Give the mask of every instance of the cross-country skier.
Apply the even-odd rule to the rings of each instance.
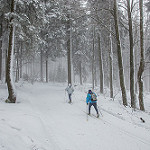
[[[90,115],[91,106],[93,105],[97,113],[97,119],[99,117],[99,113],[97,107],[97,95],[93,92],[91,91],[93,90],[89,90],[87,95],[86,102],[88,106],[89,104],[88,112],[89,110],[88,115]]]
[[[71,84],[69,83],[68,87],[64,90],[67,91],[69,99],[69,103],[73,102],[72,101],[71,97],[73,92],[74,92],[74,90]]]

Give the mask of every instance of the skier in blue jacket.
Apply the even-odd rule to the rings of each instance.
[[[97,95],[93,92],[90,90],[89,90],[87,95],[86,100],[87,105],[89,105],[88,112],[89,110],[88,115],[90,115],[91,106],[93,105],[97,113],[97,117],[99,117],[99,113],[97,107]]]

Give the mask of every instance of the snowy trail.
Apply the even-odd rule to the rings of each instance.
[[[44,127],[46,131],[50,142],[52,143],[54,150],[85,150],[83,149],[90,150],[97,150],[101,149],[106,150],[120,150],[120,149],[124,150],[128,149],[129,150],[141,150],[139,149],[149,150],[150,145],[149,132],[145,129],[132,124],[114,116],[104,111],[103,110],[104,117],[101,119],[97,119],[90,117],[87,122],[86,118],[86,114],[82,112],[85,111],[86,107],[82,100],[84,95],[80,96],[80,92],[75,91],[74,102],[72,105],[65,103],[64,96],[65,98],[64,87],[62,86],[52,86],[48,85],[50,86],[46,86],[40,87],[35,89],[33,88],[30,93],[30,103],[35,111],[34,111],[36,116],[39,116],[41,123]]]
[[[64,92],[65,86],[58,84],[46,84],[36,83],[33,85],[29,84],[25,84],[17,87],[18,91],[18,102],[15,104],[8,104],[1,102],[0,107],[0,113],[1,111],[0,120],[0,150],[70,150],[101,150],[127,150],[138,150],[142,149],[145,150],[149,150],[150,144],[150,120],[149,113],[136,112],[132,112],[131,108],[125,108],[116,101],[111,101],[107,99],[100,96],[98,101],[103,117],[100,116],[100,120],[94,117],[89,117],[87,122],[86,107],[85,99],[87,94],[83,91],[76,88],[73,97],[73,105],[66,103],[67,97]],[[3,87],[1,89],[3,97],[1,99],[5,99],[6,91]],[[141,123],[139,117],[142,117],[147,120],[145,123]],[[91,112],[95,115],[95,110],[92,108]]]

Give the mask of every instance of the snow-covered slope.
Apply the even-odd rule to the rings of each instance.
[[[98,103],[99,109],[102,114],[99,119],[85,115],[87,107],[85,102],[86,96],[85,90],[79,90],[80,88],[76,87],[73,96],[73,104],[68,104],[67,101],[68,97],[65,93],[65,85],[55,84],[47,84],[35,83],[34,85],[28,84],[18,84],[17,88],[18,98],[16,104],[7,104],[3,102],[7,97],[7,90],[5,86],[0,86],[0,150],[128,150],[149,150],[150,144],[150,109],[145,112],[137,111],[132,111],[132,109],[128,107],[126,108],[119,103],[120,100],[112,101],[102,95],[98,97]],[[150,104],[148,100],[149,96],[147,96],[146,102],[148,110]],[[141,116],[145,120],[145,124],[140,120]],[[92,107],[92,114],[96,114],[94,109]]]

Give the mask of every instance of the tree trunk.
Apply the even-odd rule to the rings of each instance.
[[[92,60],[92,89],[96,88],[95,87],[95,80],[94,75],[95,77],[95,70],[94,72],[95,68],[94,66],[95,58],[95,28],[93,25],[93,47]]]
[[[98,35],[98,46],[99,58],[99,62],[100,76],[100,93],[103,94],[103,80],[104,82],[103,77],[103,70],[102,57],[101,47],[100,40],[100,35]]]
[[[16,96],[14,84],[13,79],[13,63],[14,47],[14,41],[15,27],[12,22],[14,18],[12,17],[11,16],[10,23],[10,29],[9,40],[8,55],[7,60],[6,75],[6,82],[8,87],[8,91],[9,95],[6,101],[6,102],[11,103],[15,103],[16,101]],[[14,12],[15,2],[16,1],[12,0],[11,9],[11,13],[13,13]]]
[[[16,59],[16,79],[15,82],[18,82],[19,81],[19,71],[20,69],[19,69],[19,59],[17,55],[17,59]],[[18,55],[18,54],[17,54]]]
[[[82,82],[82,61],[80,60],[80,63],[79,63],[79,73],[80,73],[80,85],[82,85],[84,83]],[[80,56],[81,57],[81,56]],[[80,59],[81,59],[81,58]]]
[[[95,65],[94,65],[95,67],[94,67],[94,80],[95,80],[95,86],[97,86],[97,75],[96,75],[97,74],[97,69],[96,69],[96,58],[95,58]],[[96,56],[95,56],[96,57]]]
[[[137,63],[137,45],[136,48],[134,52],[134,57],[135,55],[134,59],[135,58],[134,62],[135,60],[135,92],[137,95],[138,89],[137,84],[138,86],[137,77],[137,69],[138,71]]]
[[[6,78],[6,76],[7,64],[8,50],[9,49],[6,49],[5,54],[5,83],[6,81],[7,76]]]
[[[140,15],[140,64],[138,72],[138,76],[139,92],[139,100],[140,110],[144,111],[146,109],[144,109],[143,94],[143,86],[142,75],[144,71],[145,64],[144,59],[144,42],[143,27],[143,0],[141,0],[139,1]]]
[[[122,93],[122,98],[124,107],[125,106],[127,106],[126,89],[125,90],[124,78],[124,74],[123,70],[122,57],[121,50],[120,39],[119,30],[118,17],[118,13],[117,2],[118,1],[114,0],[114,13],[115,29],[116,33],[117,47],[118,64],[119,69],[120,85]]]
[[[20,45],[20,78],[22,78],[22,63],[23,59],[22,61],[23,58],[22,57],[23,53],[22,55],[23,42],[21,40]]]
[[[67,55],[68,69],[68,84],[72,84],[71,73],[71,53],[70,40],[71,40],[70,37],[70,29],[71,31],[70,27],[71,29],[70,22],[70,17],[68,14],[68,18],[67,16],[68,19],[67,24]]]
[[[110,33],[109,39],[110,43],[109,41],[110,45],[109,52],[109,61],[110,75],[109,74],[110,77],[110,98],[113,98],[113,58],[112,45],[112,37],[111,32]],[[110,22],[110,31],[111,31],[111,20]]]
[[[131,103],[131,107],[135,109],[136,106],[135,101],[135,96],[134,81],[134,64],[133,49],[133,37],[132,24],[131,9],[130,4],[130,0],[127,0],[127,4],[128,16],[129,33],[130,47],[130,89]]]
[[[134,30],[135,34],[134,32],[135,36],[134,34],[135,39],[134,37],[134,43],[135,46],[133,47],[135,47],[134,52],[134,61],[135,67],[134,65],[135,71],[134,70],[135,73],[135,92],[137,95],[138,91],[138,81],[137,77],[138,69],[138,64],[137,66],[138,62],[138,54],[137,54],[139,47],[139,42],[136,41],[139,41],[138,40],[138,36],[139,38],[138,33],[138,23],[136,23],[134,24],[134,28],[135,32]],[[135,42],[136,42],[138,43],[135,44]]]
[[[41,82],[43,82],[43,52],[41,47],[41,57],[40,68],[40,72]]]
[[[20,45],[18,44],[16,55],[16,77],[15,82],[18,82],[19,80],[19,75],[20,71],[19,64],[19,56],[20,54],[19,53]]]
[[[46,81],[48,84],[48,50],[46,53]]]
[[[3,28],[2,24],[3,20],[2,22],[3,15],[1,15],[0,18],[0,80],[2,80],[2,28]]]

